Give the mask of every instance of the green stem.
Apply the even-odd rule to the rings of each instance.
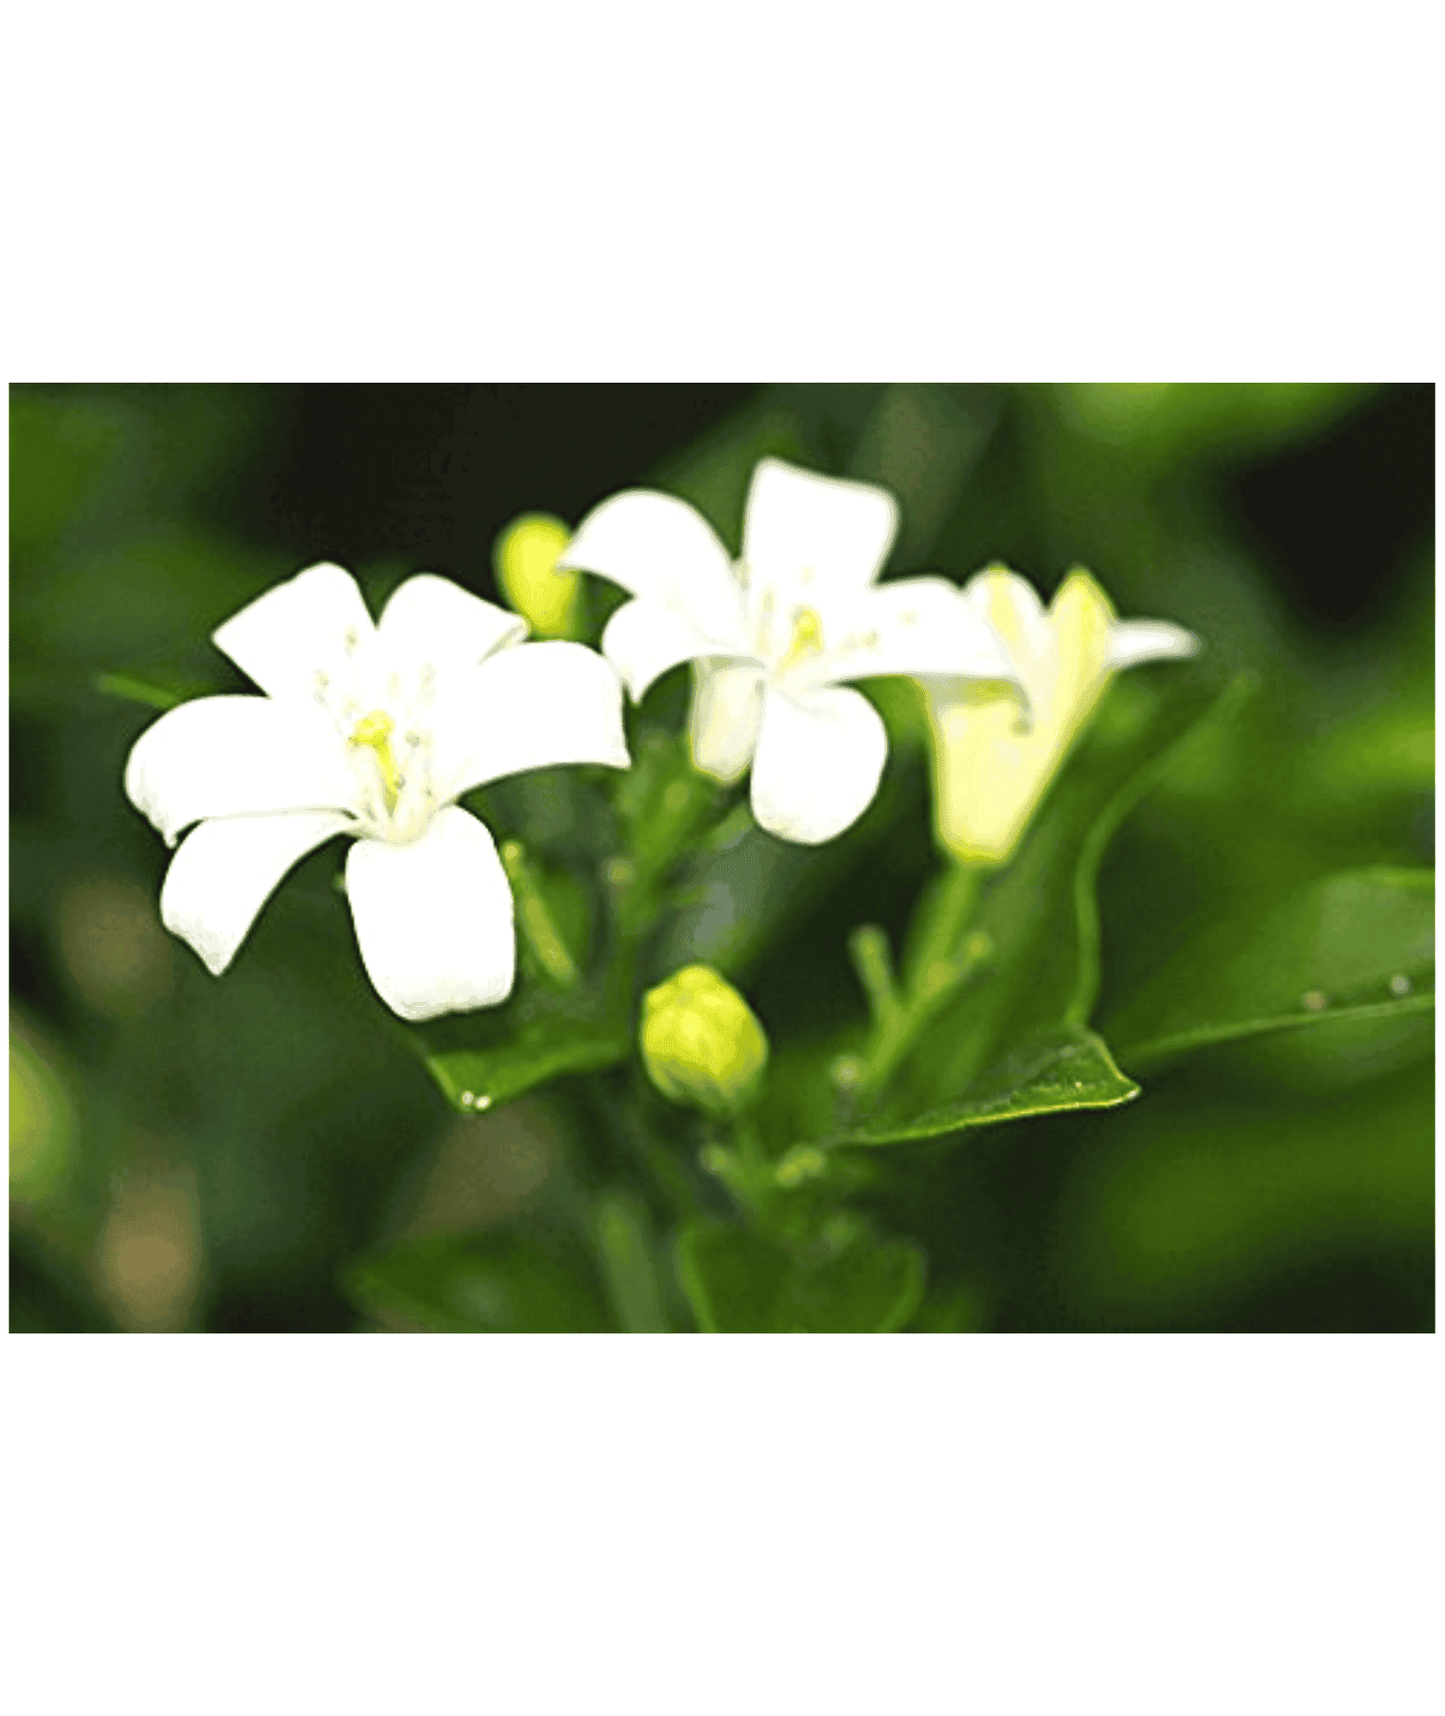
[[[921,924],[901,995],[883,986],[883,956],[871,938],[883,935],[869,926],[855,934],[850,945],[874,1006],[874,1029],[850,1094],[860,1102],[880,1093],[932,1019],[992,950],[985,936],[966,937],[987,871],[984,867],[951,863],[928,891],[920,909]]]
[[[715,1142],[705,1146],[699,1157],[702,1166],[727,1186],[749,1224],[760,1231],[771,1231],[774,1225],[772,1215],[777,1187],[773,1175],[773,1166],[767,1156],[754,1120],[746,1113],[735,1113],[719,1121],[731,1139],[731,1146]]]
[[[893,1024],[902,1006],[886,932],[876,925],[864,925],[854,930],[849,938],[848,949],[858,976],[867,994],[876,1025],[884,1030]]]
[[[949,983],[961,939],[974,914],[987,868],[951,861],[935,881],[922,905],[923,927],[909,974],[909,991],[916,995],[925,995]]]
[[[703,1204],[685,1166],[659,1140],[642,1115],[635,1091],[624,1099],[607,1086],[606,1075],[590,1075],[580,1080],[586,1108],[596,1128],[610,1145],[619,1145],[630,1155],[680,1220],[697,1215]]]
[[[768,1172],[768,1164],[757,1128],[750,1116],[740,1115],[735,1118],[733,1128],[740,1160],[751,1181],[760,1181]]]
[[[545,974],[558,988],[571,989],[579,980],[581,974],[555,925],[521,843],[515,840],[502,842],[499,854],[514,895],[518,927]]]
[[[592,1228],[607,1292],[621,1327],[628,1333],[670,1333],[651,1226],[644,1204],[633,1194],[606,1189],[595,1200],[592,1213]]]

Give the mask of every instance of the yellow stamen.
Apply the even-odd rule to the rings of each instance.
[[[375,753],[382,778],[385,807],[389,815],[395,811],[401,787],[401,777],[388,739],[395,725],[392,720],[384,711],[372,711],[359,721],[350,739],[352,746],[371,748]]]
[[[795,614],[793,635],[788,651],[781,664],[784,668],[793,666],[804,657],[823,653],[823,635],[820,617],[813,608],[803,608]]]

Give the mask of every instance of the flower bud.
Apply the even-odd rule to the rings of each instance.
[[[574,534],[562,520],[543,514],[523,514],[511,522],[498,537],[494,549],[494,564],[500,587],[515,611],[527,619],[537,637],[571,637],[581,582],[578,572],[557,569],[556,561]]]
[[[736,1112],[752,1095],[766,1063],[769,1045],[761,1025],[740,994],[712,968],[698,964],[682,968],[671,979],[645,994],[639,1040],[644,1063],[653,1082],[671,1100],[717,1113]]]

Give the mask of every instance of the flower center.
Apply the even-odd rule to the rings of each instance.
[[[788,649],[779,663],[779,670],[786,670],[805,658],[824,654],[822,622],[814,608],[802,608],[795,613],[793,633]]]
[[[370,749],[374,752],[381,777],[383,797],[388,816],[394,814],[400,797],[402,778],[390,744],[390,736],[394,729],[394,721],[382,710],[373,710],[359,721],[350,737],[349,743],[354,747]]]

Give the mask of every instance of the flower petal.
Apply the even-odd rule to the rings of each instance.
[[[868,588],[856,597],[826,609],[821,654],[804,658],[788,671],[789,686],[801,689],[878,675],[935,675],[1020,684],[1018,675],[996,630],[949,580],[939,577],[917,577]]]
[[[1045,704],[1057,671],[1057,646],[1052,625],[1036,592],[1026,579],[996,564],[975,575],[964,588],[964,597],[981,620],[988,624],[1001,639],[1013,663],[1030,705]]]
[[[587,515],[556,564],[602,575],[639,597],[647,598],[688,616],[700,630],[729,644],[744,640],[741,592],[733,572],[731,556],[711,526],[696,509],[676,497],[652,491],[632,490],[608,498]]]
[[[567,764],[599,764],[619,768],[630,767],[622,720],[622,687],[611,664],[594,650],[571,641],[520,644],[488,658],[437,706],[434,723],[437,795],[443,802],[476,785],[527,770]]]
[[[962,862],[997,864],[1012,853],[1063,754],[1066,742],[1063,728],[1052,716],[1040,718],[1031,729],[1024,728],[1016,705],[1007,700],[980,701],[970,696],[971,688],[957,681],[925,681],[934,751],[934,823],[940,843]]]
[[[193,700],[167,712],[141,735],[130,753],[125,772],[125,793],[172,846],[183,827],[206,818],[323,809],[342,811],[354,806],[358,786],[343,745],[328,719],[313,705],[238,694]]]
[[[1115,624],[1114,611],[1106,593],[1088,572],[1077,568],[1066,577],[1050,603],[1049,618],[1057,649],[1057,676],[1052,695],[1051,719],[1062,728],[1063,743],[1067,745],[1087,721],[1107,682],[1111,638]]]
[[[786,612],[799,602],[807,605],[814,588],[826,603],[834,590],[866,587],[882,568],[899,525],[898,505],[890,493],[872,485],[820,475],[767,457],[757,464],[749,489],[745,513],[743,555],[752,585],[773,588],[780,609]]]
[[[1111,670],[1126,668],[1149,660],[1187,657],[1196,654],[1200,646],[1197,637],[1185,629],[1168,621],[1136,620],[1114,623],[1110,631],[1107,664]]]
[[[879,715],[862,695],[846,688],[826,688],[795,699],[770,690],[766,694],[752,771],[751,793],[753,813],[761,826],[781,838],[805,844],[819,844],[842,832],[862,815],[875,795],[886,757],[887,735]]]
[[[318,673],[335,679],[357,648],[373,635],[375,628],[354,578],[335,564],[321,563],[272,588],[227,621],[212,634],[212,642],[270,696],[311,698],[316,690]]]
[[[737,780],[746,770],[755,750],[763,706],[763,674],[755,664],[703,659],[694,662],[694,688],[689,717],[689,742],[693,763],[699,771],[727,785]]]
[[[512,894],[490,833],[480,821],[457,806],[443,807],[417,841],[407,844],[359,840],[348,855],[346,881],[361,958],[372,983],[387,1006],[404,1019],[415,1021],[499,1003],[510,994],[516,970]]]
[[[329,813],[295,813],[237,817],[203,822],[182,842],[167,871],[160,897],[161,919],[167,929],[189,943],[214,976],[226,969],[267,899],[288,871],[304,855],[329,838],[350,828],[348,819]]]
[[[377,655],[392,669],[428,664],[443,673],[472,667],[496,651],[520,642],[528,633],[528,622],[517,614],[485,600],[447,579],[422,572],[405,580],[390,597],[377,625]]]
[[[734,649],[702,632],[685,613],[642,597],[626,604],[610,618],[601,641],[602,651],[621,676],[635,702],[639,700],[658,677],[681,662],[705,656],[751,653],[742,648]]]

